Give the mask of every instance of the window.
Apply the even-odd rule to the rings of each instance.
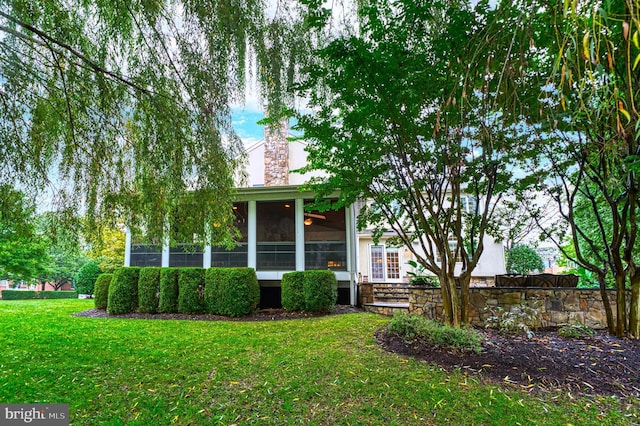
[[[294,200],[289,201],[271,202],[256,202],[257,228],[257,234],[256,261],[258,270],[273,271],[282,271],[295,270],[296,265],[295,254],[295,215]]]
[[[457,246],[457,241],[453,240],[449,240],[448,243],[449,249],[452,253],[456,250]],[[441,263],[442,263],[442,257],[440,252],[435,248],[434,249],[436,256],[436,262]],[[456,262],[462,262],[462,258],[460,253],[458,253],[456,257]]]
[[[335,212],[334,210],[323,212],[308,212],[305,210],[304,217],[305,263],[305,270],[322,269],[327,269],[339,271],[347,271],[346,228],[345,209],[341,208]]]
[[[211,267],[247,267],[248,247],[248,203],[243,203],[235,203],[233,207],[235,216],[235,225],[240,232],[241,236],[238,242],[239,244],[231,250],[227,250],[226,247],[216,246],[211,246]]]
[[[477,201],[475,197],[467,195],[465,195],[460,197],[460,200],[461,208],[464,212],[469,213],[475,213],[477,205]]]

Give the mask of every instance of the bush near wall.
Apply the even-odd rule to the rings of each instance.
[[[337,290],[337,280],[334,272],[329,270],[313,270],[304,272],[303,292],[305,303],[305,310],[312,312],[328,312],[332,310],[336,304],[338,295]]]
[[[296,311],[305,309],[304,286],[305,272],[298,271],[296,272],[291,272],[283,274],[281,284],[281,302],[284,309],[288,311]]]
[[[205,284],[204,295],[206,312],[210,314],[221,315],[221,309],[219,293],[220,284],[222,281],[227,279],[226,268],[210,268],[206,270],[205,277]]]
[[[189,267],[191,268],[179,268],[178,285],[179,289],[178,300],[178,312],[185,314],[197,314],[205,312],[204,294],[205,268]]]
[[[20,300],[43,299],[74,299],[78,297],[76,291],[44,291],[22,290],[2,290],[2,300]]]
[[[114,274],[100,274],[96,280],[94,288],[94,300],[96,309],[107,309],[109,288],[113,275]]]
[[[255,311],[260,301],[260,289],[255,270],[247,267],[239,267],[237,268],[226,268],[218,285],[218,300],[219,314],[227,316],[236,317],[247,315]]]
[[[144,313],[154,313],[158,312],[160,287],[160,267],[143,267],[140,271],[138,283],[138,311]]]
[[[179,291],[178,282],[179,270],[176,268],[161,268],[160,275],[160,291],[158,312],[163,313],[176,313],[178,310],[178,299]]]
[[[132,312],[136,310],[138,306],[138,280],[140,271],[140,267],[124,267],[116,269],[114,273],[109,287],[107,309],[108,314],[123,314]]]

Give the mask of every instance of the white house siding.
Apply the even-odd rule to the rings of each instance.
[[[416,260],[413,255],[406,247],[391,248],[385,244],[390,235],[383,236],[377,245],[382,246],[382,250],[376,248],[377,253],[381,251],[385,254],[390,249],[396,253],[389,256],[383,256],[382,265],[383,277],[380,276],[380,269],[375,267],[373,263],[380,260],[379,256],[371,257],[372,246],[375,246],[370,233],[361,233],[357,235],[358,243],[357,249],[358,257],[357,265],[360,280],[370,282],[408,282],[409,278],[406,272],[413,272],[413,268],[406,263],[410,260]],[[472,274],[473,282],[480,285],[484,283],[491,284],[495,275],[506,274],[503,245],[489,237],[484,238],[484,250],[478,263]],[[396,256],[399,264],[399,277],[394,276],[393,264],[389,267],[388,261],[394,262]],[[457,264],[456,274],[460,273],[461,264]]]

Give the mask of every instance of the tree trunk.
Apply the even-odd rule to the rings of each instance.
[[[616,319],[616,326],[615,335],[622,338],[625,334],[627,324],[626,317],[627,319],[626,312],[627,310],[626,301],[625,274],[615,274],[616,288],[616,304],[617,308]]]
[[[469,316],[469,311],[470,303],[469,296],[470,278],[469,274],[462,274],[459,280],[460,284],[461,304],[461,324],[469,324],[470,319]]]
[[[460,327],[460,321],[458,297],[455,284],[455,280],[443,273],[439,278],[440,280],[442,295],[444,309],[445,321],[450,325],[456,327]]]
[[[632,278],[631,285],[631,305],[629,323],[629,333],[632,338],[640,339],[640,276]]]
[[[610,334],[615,334],[616,326],[614,319],[610,301],[606,286],[606,276],[603,274],[598,274],[598,280],[600,292],[603,303],[606,316],[607,326],[608,330]]]

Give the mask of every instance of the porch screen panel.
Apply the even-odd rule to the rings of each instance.
[[[341,208],[336,211],[319,212],[315,211],[309,212],[305,209],[304,218],[305,256],[305,270],[324,269],[328,269],[338,271],[347,271],[347,254],[345,208]]]
[[[289,201],[267,202],[256,202],[256,214],[257,240],[256,255],[257,269],[265,271],[294,271],[296,266],[295,251],[295,215],[294,200]]]
[[[230,250],[228,250],[224,246],[211,246],[211,267],[246,267],[248,255],[248,203],[243,203],[235,203],[233,208],[235,216],[235,225],[242,235],[238,241],[238,245]]]
[[[170,248],[169,261],[169,267],[203,267],[203,251],[202,247],[189,244],[185,244]]]
[[[146,244],[132,244],[131,246],[130,265],[143,267],[152,266],[161,266],[162,262],[162,248],[160,245]]]

